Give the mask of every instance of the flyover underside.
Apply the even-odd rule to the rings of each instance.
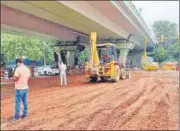
[[[133,21],[128,15],[129,15],[122,6],[122,1],[118,6],[109,1],[93,2],[95,1],[79,1],[81,2],[73,1],[70,2],[66,1],[48,1],[44,2],[40,1],[14,1],[16,2],[8,1],[3,1],[1,5],[1,20],[2,30],[8,32],[15,33],[20,32],[23,34],[28,34],[46,38],[54,40],[67,41],[76,41],[78,36],[81,36],[79,42],[82,43],[89,44],[88,34],[93,31],[96,31],[99,39],[105,39],[109,38],[116,39],[128,39],[132,42],[136,44],[134,48],[134,52],[141,52],[145,46],[143,41],[144,37],[143,33],[137,25]],[[120,49],[121,51],[121,56],[123,56],[123,64],[126,61],[128,53],[130,49],[122,47],[122,44]],[[152,44],[148,44],[148,48],[152,48]],[[73,52],[69,55],[73,57]]]
[[[50,21],[54,23],[66,26],[77,31],[84,32],[85,34],[89,34],[90,32],[95,31],[97,32],[99,38],[122,38],[127,39],[130,34],[133,36],[129,40],[136,44],[141,44],[139,40],[139,39],[143,37],[142,33],[139,28],[128,15],[129,15],[127,11],[125,11],[121,4],[124,2],[119,2],[121,3],[117,6],[120,8],[117,8],[113,2],[107,1],[96,1],[98,2],[92,1],[70,1],[72,2],[66,1],[48,1],[44,2],[40,1],[18,1],[14,2],[10,1],[3,1],[2,4],[13,8],[34,16],[41,18],[50,22]]]
[[[76,37],[79,36],[82,38],[80,39],[85,41],[83,42],[88,42],[88,36],[85,34],[63,26],[62,25],[51,22],[35,16],[30,15],[25,13],[11,8],[3,5],[1,5],[1,31],[3,32],[22,35],[27,35],[40,38],[54,40],[70,41],[74,41],[78,38]]]
[[[99,24],[83,15],[69,8],[58,2],[47,1],[45,2],[40,1],[42,2],[35,1],[37,2],[27,1],[29,2],[21,1],[22,2],[16,1],[15,3],[11,2],[10,1],[6,2],[3,1],[2,3],[17,10],[24,12],[33,16],[35,16],[43,19],[47,21],[48,22],[52,22],[57,24],[62,25],[69,28],[74,30],[75,31],[84,32],[82,33],[88,34],[92,31],[96,31],[99,35],[99,36],[104,37],[104,38],[113,36],[114,37],[120,37],[120,36],[108,29]],[[31,23],[26,23],[29,24]]]

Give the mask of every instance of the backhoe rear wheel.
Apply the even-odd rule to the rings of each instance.
[[[117,82],[118,82],[120,78],[120,70],[118,65],[115,65],[115,67],[114,80],[112,81]]]
[[[126,71],[126,70],[122,68],[121,71],[121,77],[119,77],[123,80],[127,79],[126,78],[126,74],[127,76]]]

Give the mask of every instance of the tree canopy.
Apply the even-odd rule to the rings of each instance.
[[[160,38],[161,34],[162,35],[166,38],[169,39],[175,37],[177,37],[177,24],[173,22],[161,20],[157,21],[155,21],[152,26],[153,27],[153,31],[154,31],[156,37],[159,38]]]
[[[45,52],[46,60],[47,63],[51,63],[53,59],[53,52],[51,48],[52,42],[50,41],[37,39],[24,36],[19,36],[2,33],[1,36],[1,53],[5,54],[4,55],[4,58],[7,64],[10,60],[12,60],[19,56],[24,56],[32,60],[42,60]]]
[[[164,61],[165,59],[166,61],[167,54],[168,56],[167,52],[161,44],[160,46],[158,46],[155,50],[154,60],[160,63]]]
[[[157,39],[159,40],[160,36],[163,35],[164,37],[165,38],[163,42],[159,42],[155,49],[154,50],[155,54],[154,56],[154,60],[160,63],[164,61],[179,61],[179,43],[178,39],[174,38],[178,36],[177,28],[177,24],[172,22],[160,20],[159,21],[155,21],[153,24],[153,30]]]

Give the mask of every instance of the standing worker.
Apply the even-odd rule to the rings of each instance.
[[[66,87],[67,83],[66,72],[67,66],[62,62],[60,62],[59,66],[60,76],[61,86],[63,86],[63,82]]]
[[[22,58],[18,58],[17,60],[16,58],[16,64],[17,68],[15,70],[14,76],[13,78],[15,82],[15,115],[13,120],[19,120],[20,118],[20,108],[21,100],[22,100],[24,107],[22,118],[25,118],[27,116],[28,110],[28,89],[29,89],[28,85],[28,81],[30,77],[30,72],[29,68],[25,65],[24,66]]]

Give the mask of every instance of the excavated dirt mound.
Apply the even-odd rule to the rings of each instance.
[[[54,77],[36,78],[30,80],[29,105],[29,114],[27,119],[14,122],[12,119],[14,112],[14,89],[12,84],[7,86],[2,86],[1,91],[1,129],[12,130],[10,129],[19,130],[34,130],[47,129],[51,130],[56,129],[62,130],[69,129],[84,129],[89,130],[93,129],[104,130],[112,129],[127,130],[177,130],[179,125],[178,124],[179,112],[178,108],[179,104],[179,80],[178,72],[163,72],[134,72],[131,79],[120,81],[117,83],[104,82],[92,83],[88,83],[84,75],[74,75],[68,76],[69,85],[66,87],[59,87],[59,77]]]

